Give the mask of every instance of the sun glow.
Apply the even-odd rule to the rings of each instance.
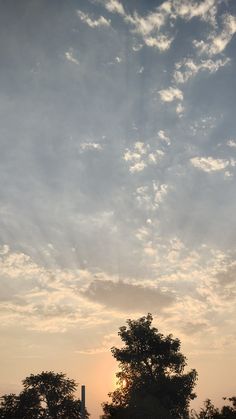
[[[125,388],[127,385],[127,381],[128,380],[124,379],[122,381],[122,388]]]

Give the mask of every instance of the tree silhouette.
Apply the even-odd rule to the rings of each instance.
[[[236,397],[232,397],[228,398],[224,397],[223,400],[227,400],[233,405],[225,405],[220,409],[215,407],[209,398],[204,403],[204,408],[201,409],[199,413],[193,412],[191,416],[191,419],[236,419]]]
[[[158,332],[156,328],[151,326],[153,318],[151,314],[149,314],[137,320],[127,320],[128,326],[121,327],[118,334],[124,343],[124,347],[120,348],[112,348],[113,355],[119,363],[120,371],[116,374],[118,387],[114,392],[109,394],[113,402],[103,404],[104,414],[104,418],[123,418],[136,419],[140,418],[151,419],[188,418],[189,414],[188,410],[190,401],[197,396],[192,392],[198,374],[193,370],[186,374],[183,372],[186,365],[186,359],[180,351],[180,343],[179,339],[174,339],[171,335],[165,336]]]
[[[1,398],[0,415],[0,419],[73,419],[77,419],[81,418],[81,401],[75,398],[74,393],[77,387],[77,385],[75,381],[66,377],[64,373],[43,372],[40,374],[34,375],[32,374],[23,380],[23,390],[18,396],[14,394],[5,395]],[[89,415],[86,411],[86,419]]]
[[[14,394],[5,395],[1,397],[0,416],[1,419],[20,419],[24,418],[33,419],[44,418],[43,411],[41,407],[40,399],[37,393],[33,388],[28,391],[22,391],[18,396]]]

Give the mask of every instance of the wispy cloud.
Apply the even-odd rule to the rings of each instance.
[[[144,143],[139,141],[134,144],[134,146],[133,150],[127,149],[123,156],[124,160],[130,163],[130,167],[129,169],[131,173],[139,172],[143,170],[146,166],[146,164],[143,158],[147,153],[149,146],[144,144]]]
[[[123,6],[122,3],[117,0],[105,0],[105,6],[108,11],[112,13],[116,13],[121,15],[125,15],[125,11]]]
[[[170,145],[171,143],[171,141],[168,135],[167,134],[164,130],[159,130],[158,135],[160,139],[164,141],[167,145]]]
[[[229,141],[228,139],[227,145],[230,147],[236,147],[236,140],[230,139]]]
[[[167,0],[160,5],[155,11],[148,13],[145,17],[141,16],[136,12],[132,15],[126,15],[126,21],[132,24],[134,27],[135,32],[140,34],[144,37],[148,35],[153,32],[158,32],[171,18],[174,22],[177,18],[181,18],[185,20],[190,20],[196,17],[206,21],[215,22],[215,18],[217,10],[216,6],[218,1],[214,0],[204,0],[199,4],[192,0],[185,0],[181,1],[171,0]]]
[[[179,88],[175,87],[168,87],[170,88],[160,90],[159,93],[160,97],[162,102],[171,102],[175,100],[183,100],[183,94],[181,90]]]
[[[154,10],[143,16],[136,11],[133,13],[126,13],[123,4],[117,0],[104,0],[104,6],[109,12],[121,15],[125,23],[131,26],[132,32],[142,37],[144,42],[147,46],[156,48],[161,51],[165,51],[169,49],[174,38],[174,36],[170,35],[170,28],[174,26],[177,19],[190,20],[197,17],[202,20],[210,23],[214,26],[216,24],[217,4],[217,0],[204,0],[199,4],[192,0],[185,0],[181,2],[174,0],[166,0]],[[168,31],[164,30],[167,25],[168,27]]]
[[[76,58],[75,57],[73,51],[73,49],[69,49],[69,51],[65,52],[65,56],[67,60],[77,65],[79,65],[79,60]]]
[[[143,142],[139,141],[134,144],[134,145],[133,149],[126,149],[125,154],[124,152],[123,158],[125,161],[129,163],[129,170],[131,173],[140,172],[144,170],[149,164],[157,164],[165,154],[162,150],[158,149],[151,148],[149,144],[144,144]]]
[[[153,37],[146,37],[145,36],[144,41],[147,46],[156,48],[160,50],[161,51],[165,51],[169,49],[171,44],[173,40],[173,38],[168,37],[164,35],[159,35],[161,36]]]
[[[195,47],[199,50],[200,53],[205,54],[212,56],[220,53],[224,51],[227,46],[236,32],[236,17],[229,14],[225,14],[222,18],[222,22],[223,28],[221,32],[217,33],[215,31],[210,33],[206,41],[203,40],[199,41],[195,40],[194,43]]]
[[[87,14],[79,10],[77,10],[77,13],[82,22],[86,23],[89,27],[93,28],[102,27],[106,27],[110,26],[110,21],[108,20],[103,16],[101,16],[97,19],[93,19]]]
[[[203,60],[197,63],[197,62],[190,58],[186,58],[181,62],[175,64],[176,69],[173,76],[176,83],[185,83],[191,78],[197,75],[200,71],[204,70],[207,71],[212,74],[213,73],[217,72],[220,68],[226,66],[230,61],[229,57],[224,59],[219,59],[215,61],[211,59]]]
[[[194,157],[190,159],[190,160],[193,166],[199,169],[209,173],[210,172],[222,171],[223,170],[228,166],[230,165],[230,161],[229,161],[225,159],[216,159],[212,157]]]
[[[144,72],[144,68],[142,65],[137,72],[137,74],[142,74]]]
[[[41,331],[54,332],[64,332],[74,325],[82,322],[85,327],[84,316],[89,306],[88,301],[84,300],[80,293],[84,286],[93,276],[86,271],[65,270],[61,269],[50,270],[34,262],[27,254],[18,252],[12,252],[9,248],[7,253],[2,254],[0,258],[0,265],[2,274],[0,286],[4,286],[5,290],[0,302],[0,314],[1,324],[5,326],[13,325],[20,321],[22,326],[28,329]],[[90,310],[90,321],[93,316],[92,311]]]
[[[180,17],[186,20],[190,20],[196,16],[202,20],[208,21],[214,24],[217,10],[217,0],[204,0],[199,3],[194,0],[187,0],[179,1],[173,0],[168,2],[171,6],[172,13],[173,13],[175,18]]]
[[[94,347],[89,347],[76,349],[75,352],[76,353],[81,354],[92,355],[107,352],[110,350],[111,346],[114,346],[115,343],[119,344],[119,339],[118,335],[114,333],[110,333],[110,334],[104,336],[101,343],[98,345]]]
[[[157,11],[151,12],[145,17],[141,16],[136,12],[132,15],[125,15],[125,22],[132,26],[132,32],[142,37],[143,41],[147,46],[155,48],[162,52],[169,49],[174,38],[168,32],[162,33],[160,32],[161,28],[165,25],[168,15],[168,10],[164,7],[158,7]]]
[[[102,145],[98,143],[92,142],[83,142],[80,146],[81,151],[90,151],[94,150],[101,151],[102,149]]]
[[[149,185],[139,186],[136,191],[136,199],[139,207],[145,209],[149,211],[154,211],[158,209],[163,202],[170,188],[167,184],[161,184],[157,182],[153,181],[152,185]]]
[[[180,116],[178,117],[182,117],[185,109],[183,105],[181,104],[183,103],[178,103],[176,107],[176,113]]]
[[[115,60],[118,64],[122,62],[122,60],[118,55],[117,57],[116,55]]]
[[[145,17],[140,16],[136,11],[133,15],[126,15],[126,22],[130,23],[133,27],[134,32],[145,37],[146,37],[155,31],[156,32],[164,25],[165,21],[165,16],[162,12],[156,11],[158,12],[151,12]]]

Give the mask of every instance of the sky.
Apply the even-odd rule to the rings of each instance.
[[[188,369],[196,368],[199,374],[195,406],[199,407],[208,396],[219,405],[223,396],[233,396],[235,389],[235,351],[236,201],[235,187],[236,167],[236,2],[232,0],[121,0],[1,0],[0,5],[0,250],[0,292],[1,366],[0,393],[20,391],[22,378],[46,370],[61,371],[87,387],[87,406],[92,419],[98,419],[101,409],[100,404],[108,399],[106,394],[114,389],[117,366],[110,352],[111,345],[119,345],[118,330],[128,318],[134,319],[151,312],[154,317],[154,324],[162,334],[172,334],[181,339],[183,352],[188,358]]]

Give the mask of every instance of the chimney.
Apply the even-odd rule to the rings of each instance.
[[[85,385],[82,385],[81,388],[81,419],[85,419]]]

